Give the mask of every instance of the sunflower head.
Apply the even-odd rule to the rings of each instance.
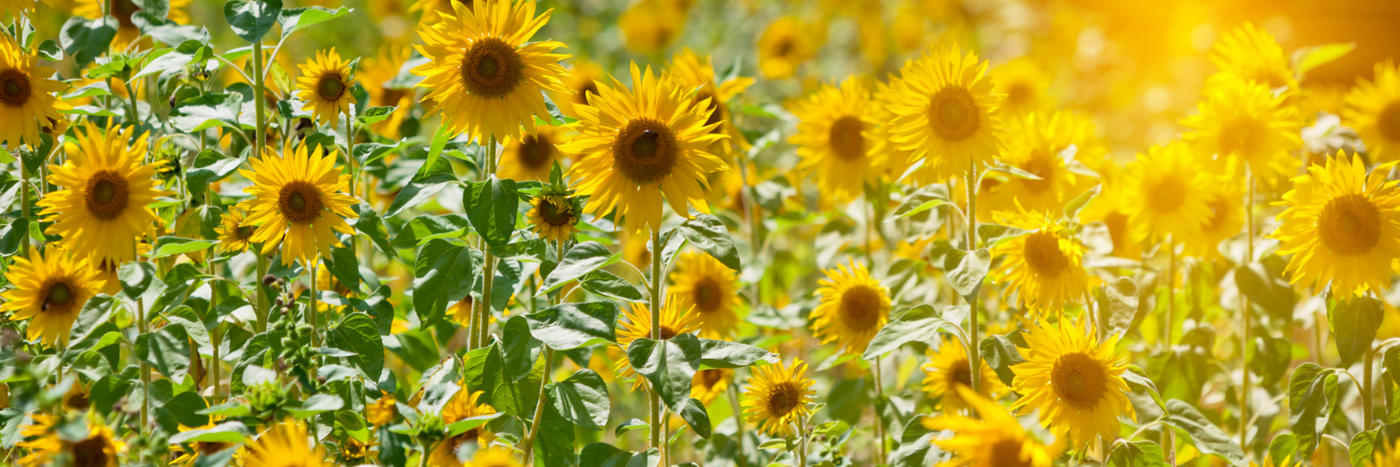
[[[125,450],[125,443],[115,436],[114,432],[103,420],[101,416],[93,412],[88,412],[84,419],[86,426],[86,434],[84,438],[77,440],[66,439],[60,435],[60,427],[66,424],[64,420],[56,416],[38,413],[32,415],[34,423],[22,429],[22,434],[31,440],[18,443],[18,447],[29,450],[29,454],[18,460],[19,465],[29,466],[52,465],[56,458],[62,456],[67,457],[73,466],[92,467],[118,467],[119,457]]]
[[[567,133],[563,128],[545,124],[535,124],[533,130],[517,138],[507,138],[504,142],[504,146],[497,170],[497,176],[501,179],[545,181],[550,180],[551,171],[556,163],[563,163],[567,160],[558,147],[568,140]]]
[[[1038,411],[1041,425],[1062,436],[1067,436],[1071,446],[1083,447],[1099,436],[1109,440],[1118,434],[1120,415],[1135,419],[1135,412],[1126,395],[1128,388],[1122,375],[1127,369],[1126,359],[1118,357],[1115,351],[1118,337],[1112,337],[1101,343],[1087,325],[1062,321],[1057,325],[1031,326],[1025,338],[1029,347],[1018,349],[1027,361],[1010,367],[1015,375],[1012,389],[1023,396],[1010,407],[1024,415]]]
[[[579,216],[582,212],[582,201],[576,196],[556,195],[540,195],[531,200],[531,208],[527,215],[537,234],[542,238],[554,243],[565,242],[574,234],[578,232],[577,225],[579,221]]]
[[[1052,104],[1049,94],[1051,79],[1041,66],[1029,57],[1019,57],[989,71],[995,82],[994,92],[1003,95],[1000,107],[1010,114],[1022,114],[1044,110]],[[1007,134],[1016,135],[1013,130]]]
[[[1342,115],[1346,125],[1357,130],[1364,142],[1373,160],[1387,162],[1400,159],[1400,68],[1390,59],[1375,65],[1372,81],[1358,80],[1357,84],[1345,97],[1346,107]]]
[[[942,415],[923,419],[922,425],[929,430],[951,430],[954,434],[949,438],[941,437],[932,442],[942,449],[953,454],[953,458],[941,465],[953,467],[1051,467],[1061,453],[1060,442],[1053,446],[1047,446],[1031,436],[1004,407],[964,386],[955,388],[956,396],[966,402],[977,417],[964,416],[953,410],[945,410]]]
[[[74,258],[69,252],[57,247],[49,247],[47,253],[42,253],[37,249],[31,249],[27,258],[17,256],[13,258],[14,263],[5,273],[5,279],[14,287],[0,294],[5,300],[0,309],[9,312],[9,320],[30,320],[27,332],[30,340],[38,340],[48,345],[67,342],[70,329],[87,301],[102,291],[103,284],[96,271],[86,258]]]
[[[1215,258],[1221,255],[1218,249],[1221,242],[1240,233],[1244,225],[1244,194],[1239,180],[1232,177],[1219,176],[1215,177],[1206,176],[1211,180],[1203,186],[1204,190],[1203,194],[1210,213],[1197,234],[1183,239],[1186,254],[1201,258]]]
[[[299,66],[302,76],[297,79],[298,97],[306,103],[301,110],[311,110],[319,123],[335,127],[339,125],[341,115],[349,112],[349,106],[353,98],[351,92],[354,82],[349,60],[344,59],[333,49],[317,51],[316,56]]]
[[[370,403],[366,404],[366,420],[377,427],[387,425],[393,422],[396,414],[396,398],[391,394],[381,390],[381,397]]]
[[[1269,33],[1248,23],[1227,32],[1213,47],[1209,59],[1220,70],[1220,74],[1262,84],[1271,89],[1285,87],[1290,90],[1297,90],[1298,84],[1282,48]]]
[[[669,296],[660,310],[660,336],[652,336],[652,315],[648,305],[634,303],[626,313],[626,321],[619,324],[623,327],[618,330],[618,344],[624,351],[635,339],[644,338],[658,340],[669,340],[679,335],[694,333],[700,329],[699,317],[689,309],[683,309],[678,306],[678,300]],[[615,370],[619,377],[624,379],[637,376],[626,357],[618,361]],[[637,377],[633,385],[634,390],[646,387],[648,383],[645,378]]]
[[[220,249],[227,252],[243,252],[249,248],[251,238],[257,227],[243,224],[247,213],[242,209],[235,207],[231,207],[225,213],[220,222],[219,226],[215,227],[218,237]]]
[[[810,411],[808,405],[817,391],[810,389],[814,382],[805,376],[807,364],[800,359],[795,359],[789,367],[780,362],[754,368],[748,380],[748,384],[742,404],[747,421],[756,425],[761,431],[770,436],[785,436],[794,433],[794,424],[805,423]]]
[[[243,447],[242,455],[245,467],[321,467],[329,465],[324,448],[312,438],[302,423],[289,418],[270,427],[259,436],[257,440]]]
[[[812,58],[815,54],[820,42],[817,34],[795,17],[791,16],[784,16],[770,24],[758,41],[758,55],[760,71],[765,79],[785,79],[795,75],[800,65]]]
[[[826,278],[819,281],[820,287],[817,292],[822,302],[811,312],[812,328],[815,336],[824,344],[839,341],[846,354],[862,354],[874,336],[887,322],[891,304],[888,291],[880,282],[872,277],[864,265],[856,263],[852,259],[849,264],[838,264],[838,268],[823,270]]]
[[[881,98],[893,117],[889,122],[891,142],[901,149],[912,151],[911,158],[924,160],[924,165],[936,170],[941,180],[965,174],[970,167],[990,161],[1000,150],[1003,126],[1000,120],[999,95],[993,93],[993,82],[986,74],[987,64],[970,51],[965,54],[956,47],[948,47],[907,62]]]
[[[1075,160],[1098,166],[1105,150],[1094,135],[1095,127],[1087,118],[1073,113],[1059,111],[1051,113],[1028,113],[1008,119],[1006,146],[1001,158],[1003,162],[1037,176],[1037,180],[1007,176],[994,190],[989,190],[988,206],[1007,207],[1018,205],[1033,212],[1060,213],[1065,204],[1077,197],[1094,183],[1094,178],[1077,173],[1069,164]]]
[[[972,390],[972,363],[968,360],[967,350],[957,338],[946,338],[936,351],[929,347],[929,362],[923,365],[924,377],[923,386],[924,392],[928,397],[939,398],[938,403],[933,407],[948,413],[954,413],[971,407],[970,402],[964,398],[961,389]],[[1007,393],[1006,385],[1002,384],[995,371],[988,365],[986,360],[981,360],[982,395],[993,398],[997,398]]]
[[[693,105],[705,105],[705,112],[709,114],[705,124],[721,123],[711,132],[727,134],[731,140],[727,142],[720,142],[712,148],[713,152],[725,157],[727,163],[736,145],[739,150],[747,150],[751,147],[742,132],[734,125],[732,116],[728,108],[728,103],[754,83],[754,79],[749,77],[735,76],[720,82],[716,76],[711,56],[700,57],[687,48],[671,57],[666,69],[683,88],[697,89],[697,97]]]
[[[281,244],[282,262],[286,266],[299,259],[307,266],[320,255],[329,256],[332,246],[341,244],[335,232],[353,236],[353,231],[344,219],[359,217],[350,207],[357,203],[356,199],[341,192],[348,190],[349,174],[342,174],[335,166],[337,150],[324,155],[324,145],[309,152],[305,145],[300,145],[284,157],[269,153],[256,160],[249,160],[252,170],[240,170],[241,174],[255,183],[243,190],[254,197],[240,203],[237,207],[249,213],[239,226],[257,226],[249,242],[263,244],[261,254],[269,254]]]
[[[699,401],[703,404],[707,404],[726,391],[734,379],[734,372],[730,369],[703,369],[696,372],[692,381],[691,397]]]
[[[1009,301],[1014,293],[1021,303],[1031,311],[1058,311],[1077,302],[1088,290],[1087,274],[1082,262],[1085,248],[1067,227],[1061,225],[1045,214],[1031,213],[1023,210],[1018,213],[998,215],[998,223],[1030,231],[1026,234],[996,243],[990,254],[1003,259],[990,274],[992,280],[1007,283],[1006,293]]]
[[[402,66],[406,63],[411,54],[412,49],[406,46],[398,46],[385,44],[377,56],[365,58],[361,63],[356,76],[364,87],[369,97],[369,107],[395,107],[389,118],[371,125],[371,129],[388,139],[398,139],[401,135],[399,128],[412,111],[415,94],[413,88],[401,88],[392,84]]]
[[[700,337],[715,339],[723,339],[733,334],[739,325],[737,311],[741,302],[738,292],[737,276],[735,272],[708,254],[686,252],[677,257],[675,267],[670,276],[673,285],[669,289],[672,297],[679,302],[679,307],[690,309],[699,319],[701,328]]]
[[[1215,166],[1220,169],[1225,158],[1237,158],[1247,163],[1256,174],[1271,178],[1279,174],[1295,173],[1296,161],[1289,153],[1301,147],[1302,143],[1299,133],[1302,121],[1295,107],[1286,101],[1286,96],[1275,96],[1270,88],[1262,83],[1227,77],[1212,81],[1205,90],[1205,101],[1199,105],[1199,113],[1182,119],[1182,124],[1196,131],[1186,135],[1201,156],[1209,158],[1214,155]]]
[[[454,466],[463,465],[458,461],[457,452],[465,443],[476,443],[478,447],[484,448],[490,445],[497,437],[485,425],[464,432],[438,442],[436,446],[430,454],[429,465]],[[444,426],[449,426],[464,419],[494,414],[498,411],[493,407],[480,401],[484,391],[469,392],[465,389],[457,393],[443,409],[442,414]]]
[[[233,443],[214,441],[196,441],[187,443],[187,445],[173,445],[169,448],[172,454],[176,453],[180,454],[170,464],[184,467],[192,467],[199,461],[201,456],[209,456],[230,448],[237,445]],[[182,424],[178,426],[180,432],[211,429],[217,426],[218,421],[222,420],[222,416],[211,416],[209,421],[206,425],[195,427],[186,426]]]
[[[62,91],[68,87],[65,83],[51,78],[55,73],[52,68],[40,66],[38,56],[15,43],[10,37],[0,37],[0,117],[6,124],[0,126],[0,142],[13,149],[24,143],[36,148],[40,143],[40,132],[51,121],[61,121],[66,120],[57,111],[71,107],[50,93]],[[32,9],[32,0],[28,3]]]
[[[1384,443],[1378,448],[1373,450],[1373,454],[1366,465],[1368,467],[1388,467],[1400,465],[1400,440]]]
[[[864,191],[864,184],[877,173],[872,167],[875,110],[868,89],[855,77],[850,77],[839,87],[824,85],[796,108],[794,113],[800,118],[798,133],[790,138],[789,142],[797,146],[797,153],[803,160],[798,166],[798,170],[813,170],[816,183],[823,193],[836,203],[849,202]]]
[[[1175,141],[1165,146],[1153,146],[1147,154],[1139,154],[1136,160],[1128,165],[1124,199],[1129,216],[1128,223],[1132,226],[1134,238],[1139,241],[1150,239],[1163,239],[1167,234],[1177,239],[1187,238],[1198,233],[1205,222],[1210,216],[1210,211],[1203,196],[1205,180],[1186,143]]]

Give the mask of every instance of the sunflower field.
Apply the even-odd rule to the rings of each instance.
[[[0,464],[24,466],[906,467],[1400,466],[1400,117],[1400,5],[1390,1],[822,0],[0,0]]]

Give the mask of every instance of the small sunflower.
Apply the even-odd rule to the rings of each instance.
[[[808,365],[800,359],[795,359],[789,367],[780,362],[754,368],[748,380],[748,386],[745,392],[745,399],[742,403],[747,422],[754,424],[763,432],[769,436],[777,437],[792,434],[796,423],[804,423],[810,412],[808,405],[817,391],[810,389],[814,382],[804,376]]]
[[[708,254],[686,252],[677,257],[674,269],[670,275],[673,284],[668,291],[681,308],[690,309],[699,318],[701,330],[700,337],[715,339],[723,339],[732,335],[737,328],[739,319],[736,311],[740,305],[736,273]]]
[[[758,41],[758,66],[764,78],[773,80],[789,78],[795,75],[800,65],[814,57],[820,42],[814,33],[793,16],[784,16],[770,24]]]
[[[691,398],[698,400],[703,404],[708,404],[720,395],[725,393],[735,377],[732,369],[703,369],[696,372],[692,381]]]
[[[719,143],[713,152],[728,159],[736,146],[740,151],[747,151],[750,146],[742,131],[735,125],[728,106],[730,101],[743,92],[756,81],[751,77],[735,76],[720,82],[715,73],[712,57],[707,55],[703,59],[688,48],[672,56],[666,68],[683,88],[697,89],[696,105],[700,105],[705,99],[709,99],[707,107],[708,117],[706,124],[720,123],[720,126],[711,131],[728,135],[730,141]]]
[[[633,303],[626,313],[626,321],[619,323],[621,327],[617,332],[619,346],[625,351],[632,342],[640,338],[667,340],[679,335],[693,333],[700,329],[699,317],[696,313],[682,310],[678,305],[678,301],[672,297],[665,300],[660,313],[660,337],[651,336],[651,323],[652,315],[647,304]],[[620,379],[632,378],[637,375],[625,355],[616,364],[615,371]],[[648,386],[647,379],[637,376],[632,386],[635,391]]]
[[[686,22],[687,11],[672,1],[662,0],[641,0],[622,13],[617,20],[627,48],[640,54],[654,54],[663,52],[681,33]]]
[[[255,183],[243,190],[254,198],[239,203],[238,207],[250,213],[241,225],[258,225],[249,241],[262,244],[262,254],[269,254],[281,244],[283,265],[289,265],[298,258],[307,266],[320,255],[329,256],[331,247],[341,244],[334,231],[353,236],[353,231],[344,218],[359,217],[349,207],[357,203],[353,197],[343,194],[348,188],[349,174],[342,174],[335,166],[337,150],[323,156],[324,146],[319,146],[310,154],[304,145],[300,145],[285,158],[272,154],[249,162],[253,170],[240,170],[241,174]]]
[[[115,271],[118,265],[136,258],[136,239],[153,232],[154,223],[159,220],[154,211],[147,206],[166,193],[157,189],[154,176],[161,163],[143,165],[148,146],[148,134],[144,133],[128,146],[136,131],[135,127],[102,129],[89,122],[70,144],[65,146],[68,157],[62,166],[51,166],[48,181],[65,189],[50,194],[37,203],[46,219],[54,222],[46,231],[63,237],[63,244],[78,256],[91,257],[98,267]]]
[[[473,309],[474,301],[471,295],[469,294],[451,306],[447,311],[463,328],[469,326],[473,315]]]
[[[938,431],[949,430],[953,432],[953,437],[941,437],[931,441],[944,451],[953,453],[953,457],[939,465],[946,467],[1052,467],[1061,450],[1059,442],[1054,446],[1047,446],[1032,437],[1005,408],[963,386],[956,388],[958,397],[968,402],[968,406],[976,413],[975,417],[964,416],[953,410],[945,410],[942,415],[924,419],[922,423],[925,428]]]
[[[588,105],[590,96],[598,95],[599,83],[606,78],[606,74],[601,66],[594,62],[579,58],[572,58],[568,76],[563,79],[565,90],[545,90],[552,100],[559,108],[561,113],[567,116],[576,118],[580,115],[574,110],[574,105]]]
[[[288,418],[264,431],[257,440],[244,446],[241,452],[245,467],[319,467],[328,466],[328,457],[323,447],[311,437],[301,422]]]
[[[322,124],[337,128],[342,114],[348,113],[351,102],[354,98],[351,93],[354,81],[350,67],[350,61],[343,59],[332,47],[329,51],[317,51],[316,56],[307,60],[306,64],[298,65],[302,76],[297,79],[298,98],[306,102],[301,110],[312,110],[316,120]]]
[[[170,446],[169,452],[179,455],[169,464],[185,467],[192,467],[198,462],[201,456],[209,456],[235,446],[234,443],[211,441],[196,441],[189,443],[189,447],[178,445]],[[178,426],[180,432],[211,429],[216,428],[219,418],[211,416],[209,423],[205,425],[196,427]]]
[[[244,225],[246,214],[245,210],[231,206],[221,219],[220,224],[215,229],[218,234],[219,248],[223,251],[240,253],[248,250],[251,238],[256,228],[254,226]]]
[[[520,181],[548,181],[553,165],[557,162],[562,165],[566,160],[564,155],[557,147],[567,140],[564,128],[544,124],[536,125],[531,123],[534,129],[518,138],[508,138],[504,140],[504,147],[499,160],[496,174],[499,178]]]
[[[60,437],[59,429],[63,421],[56,416],[40,413],[31,414],[34,423],[22,428],[22,436],[35,439],[18,443],[18,447],[29,450],[28,454],[18,460],[19,465],[26,467],[36,467],[52,465],[56,457],[65,456],[71,461],[70,465],[88,467],[117,467],[119,463],[119,455],[125,451],[125,443],[116,437],[112,429],[96,413],[88,413],[85,418],[87,427],[85,437],[78,441],[70,441]]]
[[[90,391],[88,387],[80,381],[75,381],[69,389],[64,395],[62,400],[63,406],[66,410],[81,413],[87,412],[91,406],[90,397]]]
[[[1225,33],[1212,49],[1209,60],[1220,70],[1220,75],[1227,75],[1248,81],[1258,82],[1271,89],[1275,88],[1286,87],[1290,90],[1297,90],[1298,84],[1283,50],[1271,35],[1248,22]]]
[[[1350,159],[1341,150],[1323,166],[1310,166],[1308,174],[1293,179],[1293,188],[1276,204],[1288,208],[1277,217],[1281,225],[1269,236],[1280,241],[1279,255],[1292,255],[1287,268],[1293,283],[1314,283],[1320,289],[1330,283],[1334,292],[1341,294],[1359,294],[1369,290],[1387,290],[1391,283],[1392,265],[1400,255],[1400,182],[1387,181],[1388,165],[1368,173],[1359,155]]]
[[[708,213],[706,174],[728,170],[723,160],[708,152],[708,148],[726,137],[712,132],[720,123],[706,124],[705,105],[696,105],[694,95],[666,76],[657,77],[649,68],[644,74],[634,63],[631,67],[633,88],[629,89],[615,79],[586,105],[575,105],[581,119],[570,126],[579,134],[563,147],[564,152],[579,155],[568,172],[577,182],[579,195],[590,196],[587,211],[598,216],[615,211],[618,218],[624,218],[627,232],[636,233],[661,226],[663,195],[678,216],[691,218],[689,207]]]
[[[1231,177],[1218,176],[1204,186],[1204,197],[1210,213],[1209,218],[1203,223],[1199,232],[1183,239],[1186,254],[1200,258],[1214,258],[1219,256],[1218,246],[1225,240],[1241,233],[1244,225],[1244,194],[1239,180]]]
[[[994,94],[992,81],[985,72],[988,65],[969,50],[965,55],[956,47],[949,47],[910,61],[900,71],[900,78],[892,80],[887,93],[882,96],[885,105],[895,117],[886,123],[891,126],[890,140],[901,149],[912,151],[910,162],[921,158],[925,165],[936,170],[941,180],[963,175],[972,167],[988,162],[999,153],[1004,129],[999,117],[998,95]]]
[[[72,14],[92,20],[102,19],[104,15],[114,17],[117,22],[117,32],[110,45],[113,50],[121,51],[129,48],[132,43],[141,37],[142,32],[133,20],[133,16],[142,10],[136,0],[76,0]],[[190,17],[186,10],[195,0],[169,0],[168,5],[167,19],[177,24],[183,25],[190,23]],[[149,45],[149,40],[141,42],[142,46]]]
[[[537,234],[542,238],[555,243],[566,241],[579,231],[577,227],[582,208],[577,198],[559,194],[537,196],[531,202],[531,208],[527,215]]]
[[[550,53],[564,44],[552,41],[528,41],[549,20],[552,10],[535,16],[535,1],[507,0],[475,0],[471,8],[460,2],[452,2],[455,16],[446,11],[438,11],[441,21],[429,24],[420,23],[418,31],[425,43],[414,47],[430,61],[413,69],[412,73],[426,78],[416,86],[431,89],[423,99],[435,101],[447,127],[453,133],[466,133],[481,143],[491,136],[501,139],[508,137],[519,138],[521,125],[533,125],[535,115],[549,115],[541,90],[564,90],[562,80],[568,73],[558,62],[569,56]]]
[[[794,109],[794,113],[800,120],[796,133],[788,141],[797,146],[797,153],[803,160],[797,165],[797,170],[814,170],[814,180],[825,197],[839,204],[849,202],[864,192],[864,185],[876,174],[871,165],[874,133],[874,106],[868,90],[854,77],[850,77],[839,87],[824,85]]]
[[[480,426],[438,442],[429,455],[429,465],[438,466],[463,466],[457,459],[457,451],[464,443],[475,442],[481,448],[487,448],[496,438],[495,434],[484,426]],[[443,424],[449,426],[464,419],[494,414],[498,411],[490,405],[479,401],[484,391],[469,392],[464,389],[457,393],[442,410]]]
[[[412,49],[406,46],[395,46],[385,44],[377,56],[363,59],[356,75],[368,95],[370,107],[395,107],[389,118],[369,126],[371,130],[388,139],[399,139],[401,135],[399,128],[409,116],[413,107],[414,89],[392,87],[393,80],[397,77],[400,70],[410,57]]]
[[[1159,239],[1169,234],[1178,240],[1197,234],[1211,214],[1203,194],[1206,181],[1185,143],[1175,141],[1165,146],[1152,146],[1147,154],[1139,154],[1136,160],[1128,164],[1124,200],[1129,211],[1129,224],[1133,229],[1133,236],[1136,240]]]
[[[959,339],[954,338],[945,338],[937,350],[929,349],[930,362],[921,367],[925,375],[922,384],[923,390],[927,396],[940,398],[939,402],[934,405],[934,409],[941,410],[945,413],[956,413],[973,406],[973,401],[964,398],[964,390],[971,391],[972,375],[968,352]],[[980,395],[995,398],[1005,395],[1008,391],[995,372],[984,360],[980,360],[981,371],[980,380],[981,389]]]
[[[888,291],[879,281],[871,277],[866,267],[852,259],[849,266],[838,263],[838,269],[823,270],[826,278],[819,281],[820,287],[817,292],[822,301],[811,313],[813,335],[824,344],[838,341],[847,354],[862,354],[875,334],[887,323],[891,304]]]
[[[55,73],[53,69],[39,65],[39,57],[19,46],[10,37],[0,37],[0,121],[7,122],[0,126],[0,143],[6,143],[11,149],[18,148],[22,142],[36,148],[40,142],[39,135],[49,121],[66,121],[57,111],[70,107],[50,93],[62,91],[68,87],[65,83],[51,78]],[[29,0],[31,10],[34,3]]]
[[[5,300],[0,308],[10,313],[7,319],[15,321],[30,319],[27,334],[29,340],[40,340],[48,345],[67,342],[70,329],[87,301],[102,291],[103,282],[85,257],[72,258],[69,253],[55,247],[50,247],[45,255],[36,248],[30,250],[28,258],[15,256],[13,265],[5,272],[5,279],[15,287],[0,294]]]
[[[1022,395],[1010,408],[1024,415],[1038,411],[1041,425],[1068,439],[1070,446],[1083,447],[1099,436],[1112,440],[1119,432],[1119,416],[1126,416],[1135,420],[1135,413],[1125,394],[1129,389],[1122,375],[1127,369],[1126,359],[1115,355],[1118,335],[1100,343],[1086,324],[1076,325],[1062,320],[1058,325],[1031,326],[1025,337],[1028,347],[1018,349],[1027,361],[1010,367],[1015,375],[1012,389]]]
[[[1094,126],[1087,119],[1068,112],[1032,113],[1009,119],[1005,150],[1002,155],[1002,161],[1039,177],[1038,181],[1009,176],[988,193],[988,202],[995,206],[1020,206],[1030,211],[1046,213],[1059,213],[1067,203],[1080,195],[1092,178],[1076,173],[1069,168],[1062,152],[1074,145],[1077,158],[1079,150],[1097,147],[1094,135]]]
[[[1022,211],[1018,213],[998,216],[998,223],[1030,231],[1025,234],[997,243],[991,250],[992,257],[1001,257],[1002,261],[990,272],[991,281],[1008,283],[1005,291],[1009,302],[1013,293],[1024,307],[1032,311],[1058,311],[1077,302],[1088,290],[1087,274],[1083,262],[1085,248],[1068,229],[1060,225],[1048,215]]]
[[[1051,81],[1044,69],[1029,57],[1020,57],[992,69],[989,73],[995,81],[993,92],[1004,95],[999,107],[1009,114],[1015,115],[1041,111],[1054,106],[1049,95]],[[1016,131],[1008,131],[1009,135],[1014,135]]]
[[[1387,60],[1374,66],[1373,82],[1359,79],[1356,86],[1345,96],[1346,107],[1343,113],[1344,124],[1355,129],[1364,142],[1373,161],[1386,162],[1400,159],[1400,70],[1393,61]]]
[[[1286,103],[1284,95],[1276,97],[1265,84],[1237,79],[1222,79],[1215,81],[1204,90],[1205,100],[1199,104],[1199,113],[1182,119],[1181,124],[1196,131],[1186,134],[1185,138],[1193,144],[1202,157],[1216,156],[1216,168],[1223,168],[1223,158],[1242,158],[1257,175],[1272,177],[1276,174],[1290,174],[1295,172],[1296,159],[1288,153],[1301,147],[1302,143],[1299,133],[1302,121],[1293,105]]]
[[[387,425],[393,422],[396,415],[396,398],[391,394],[381,390],[381,397],[370,403],[366,404],[365,408],[366,412],[365,417],[368,422],[376,427]]]
[[[353,437],[348,437],[342,444],[338,456],[344,465],[372,465],[371,460],[377,459],[378,455],[377,443],[372,437],[363,442]]]

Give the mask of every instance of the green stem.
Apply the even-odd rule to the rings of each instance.
[[[729,385],[728,390],[730,401],[732,415],[736,424],[737,460],[739,467],[747,467],[747,458],[744,452],[744,444],[745,440],[744,427],[744,421],[738,391],[738,381],[737,374],[734,383]]]
[[[549,384],[553,358],[553,349],[546,345],[543,346],[545,365],[545,369],[539,389],[537,403],[528,435],[522,443],[520,449],[524,454],[524,460],[522,465],[529,465],[533,455],[533,444],[537,437],[547,399],[546,385]]]
[[[1363,423],[1362,430],[1369,430],[1373,422],[1373,402],[1374,397],[1373,375],[1374,353],[1373,349],[1369,349],[1365,352],[1363,375],[1363,386],[1361,391],[1363,419]]]
[[[877,356],[874,361],[872,374],[875,390],[877,400],[875,406],[875,439],[877,447],[875,459],[877,464],[883,464],[886,456],[885,429],[879,408],[885,403],[883,394],[881,370],[881,359]]]
[[[1252,307],[1246,295],[1241,294],[1242,336],[1243,340],[1241,348],[1242,382],[1240,401],[1240,418],[1239,441],[1243,449],[1248,450],[1248,434],[1250,426],[1250,396],[1252,392],[1252,380],[1250,376],[1248,357],[1248,350],[1252,343]],[[1247,256],[1244,261],[1249,264],[1254,260],[1254,241],[1255,229],[1254,214],[1255,182],[1252,171],[1246,168],[1246,182],[1248,190],[1244,208],[1246,216],[1247,242]]]
[[[799,421],[799,427],[798,425],[800,440],[799,438],[798,457],[798,462],[797,467],[806,467],[807,465],[806,459],[810,434],[807,427],[807,421],[805,420]]]
[[[318,301],[317,292],[317,282],[319,257],[308,266],[310,270],[309,298],[310,302],[307,313],[308,320],[312,326],[311,343],[313,351],[319,347],[319,334],[320,330],[319,315],[317,308]]]
[[[144,359],[138,359],[140,363],[140,375],[143,388],[143,392],[142,403],[140,409],[140,418],[141,420],[140,433],[144,435],[148,434],[148,411],[150,396],[151,373],[150,368]],[[144,311],[144,305],[140,298],[135,298],[137,309],[138,330],[144,336],[148,331],[148,325]]]
[[[965,180],[968,200],[966,239],[968,247],[968,254],[973,254],[976,249],[977,213],[976,205],[977,185],[976,163],[969,165]],[[970,311],[968,334],[970,338],[968,349],[970,368],[977,369],[981,367],[979,349],[980,345],[979,328],[978,297],[974,294],[969,301]],[[973,370],[971,374],[972,391],[980,393],[981,379],[981,371]]]
[[[256,276],[254,280],[255,289],[257,293],[257,307],[254,308],[257,313],[257,322],[256,329],[257,333],[262,333],[266,332],[269,315],[271,311],[269,301],[265,290],[266,286],[262,284],[262,280],[267,274],[269,266],[265,255],[255,249],[255,253],[257,258],[256,269]]]
[[[477,321],[477,327],[475,334],[479,347],[487,345],[487,339],[491,313],[492,301],[492,291],[494,284],[494,276],[496,265],[496,258],[490,250],[489,245],[483,241],[484,259],[483,271],[484,277],[482,294],[481,313]],[[487,147],[486,168],[485,176],[489,180],[496,173],[496,150],[497,142],[494,134],[489,140]]]
[[[17,159],[21,168],[22,183],[20,187],[21,197],[21,206],[22,218],[27,221],[31,220],[30,206],[31,204],[31,197],[29,189],[30,185],[29,180],[29,172],[22,158],[16,155],[15,159]],[[21,233],[20,254],[21,257],[27,257],[29,248],[29,229],[27,228]]]
[[[661,257],[662,245],[659,225],[655,225],[651,227],[652,237],[652,275],[650,295],[651,325],[650,338],[657,339],[661,336],[660,316],[661,312],[661,268],[662,264]],[[662,448],[661,431],[663,422],[660,416],[661,401],[656,387],[650,387],[650,415],[649,413],[651,447]]]

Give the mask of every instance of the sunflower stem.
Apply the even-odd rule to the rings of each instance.
[[[874,361],[872,374],[876,396],[875,413],[875,441],[877,445],[876,456],[876,464],[884,464],[886,456],[885,429],[881,414],[881,407],[885,405],[882,383],[881,363],[881,359],[878,355]]]
[[[976,164],[972,163],[969,167],[965,178],[968,201],[966,237],[968,254],[973,254],[976,248],[976,238],[977,224],[976,207],[977,183]],[[979,350],[980,346],[978,309],[978,296],[974,293],[969,301],[970,309],[968,335],[970,336],[968,348],[970,368],[976,369],[981,367]],[[971,384],[974,392],[980,392],[981,382],[981,371],[971,371]]]
[[[143,395],[140,410],[140,418],[141,422],[139,431],[143,436],[149,433],[148,429],[148,410],[150,395],[151,374],[149,366],[144,359],[138,359],[140,364],[140,373]],[[143,301],[138,297],[136,297],[137,315],[138,329],[142,336],[148,333],[147,329],[148,325],[145,314]]]
[[[262,282],[263,277],[267,276],[268,266],[266,256],[255,249],[255,253],[257,258],[256,269],[256,276],[254,279],[254,284],[257,295],[257,300],[258,306],[254,308],[257,313],[257,322],[256,331],[260,334],[266,332],[268,317],[270,312],[269,301],[265,290],[266,286]]]
[[[553,349],[546,345],[543,346],[545,363],[536,406],[528,435],[521,443],[520,449],[524,454],[524,459],[522,465],[530,465],[533,455],[533,444],[537,437],[547,397],[546,387],[549,383],[552,366],[553,356]]]
[[[1373,422],[1373,394],[1373,369],[1375,349],[1368,349],[1364,355],[1363,380],[1362,387],[1360,393],[1362,400],[1363,423],[1362,430],[1369,430]]]
[[[480,314],[476,321],[477,328],[472,331],[476,340],[478,348],[486,346],[491,313],[492,301],[492,290],[494,283],[494,278],[496,258],[483,239],[484,260],[483,271],[483,288],[481,294]],[[485,178],[490,179],[496,173],[496,149],[497,141],[494,135],[488,139]]]
[[[1239,403],[1240,409],[1240,418],[1239,441],[1242,448],[1248,450],[1247,442],[1250,425],[1249,417],[1250,409],[1250,396],[1252,392],[1252,381],[1249,370],[1248,350],[1252,343],[1252,307],[1247,296],[1241,294],[1242,335],[1241,358],[1241,369],[1242,385]],[[1255,233],[1254,210],[1254,202],[1256,187],[1254,176],[1251,170],[1247,166],[1246,171],[1246,183],[1248,188],[1244,208],[1246,216],[1247,242],[1247,256],[1244,261],[1249,264],[1254,258],[1254,237]]]
[[[1169,260],[1167,281],[1169,293],[1167,299],[1167,307],[1163,332],[1163,344],[1168,348],[1172,345],[1173,337],[1173,326],[1176,315],[1176,310],[1177,262],[1176,245],[1172,237],[1168,236],[1166,247],[1168,251]]]
[[[651,226],[652,240],[651,256],[652,268],[652,276],[650,292],[651,324],[650,338],[657,339],[661,336],[661,284],[662,264],[661,257],[662,245],[659,225]],[[657,388],[650,387],[650,411],[649,416],[651,441],[650,446],[661,449],[661,431],[663,422],[660,418],[660,406],[661,402]]]
[[[21,198],[21,208],[22,218],[28,222],[31,217],[30,209],[31,199],[29,189],[29,172],[21,157],[18,156],[18,150],[14,150],[15,158],[20,161],[22,183],[20,188]],[[21,234],[20,250],[18,256],[25,257],[28,255],[29,247],[29,230],[27,227]]]
[[[747,467],[747,457],[744,450],[745,435],[744,430],[744,423],[738,390],[738,380],[737,374],[734,383],[729,385],[728,390],[731,408],[731,412],[736,425],[737,459],[738,467]]]
[[[319,334],[320,330],[319,319],[317,308],[318,299],[317,294],[317,284],[319,264],[319,256],[308,268],[310,271],[309,298],[309,306],[307,310],[307,317],[310,322],[312,330],[311,335],[311,343],[313,352],[319,347]]]

